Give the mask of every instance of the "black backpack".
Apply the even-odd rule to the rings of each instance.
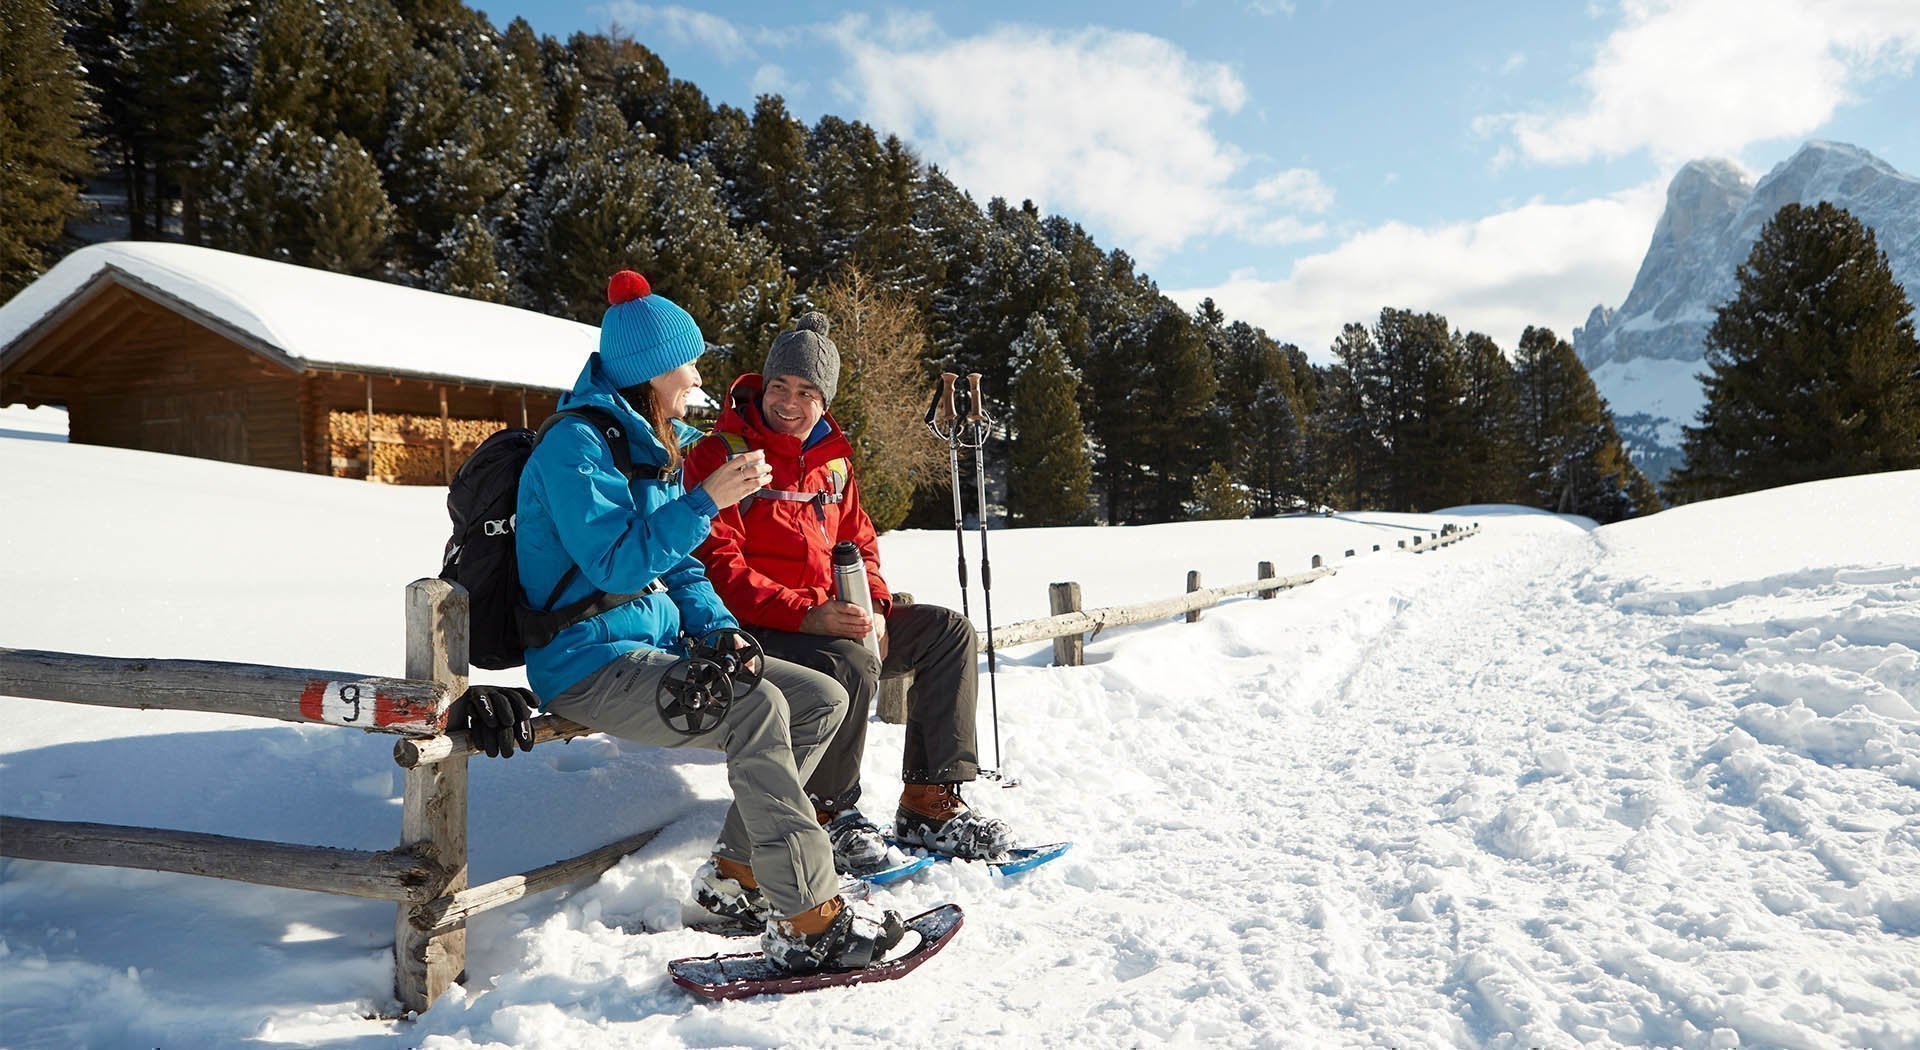
[[[523,665],[525,648],[547,645],[563,629],[638,598],[640,594],[610,595],[599,590],[556,611],[551,605],[579,573],[578,565],[570,566],[538,611],[521,602],[515,536],[517,495],[522,471],[543,434],[568,415],[586,418],[606,438],[618,470],[631,483],[635,472],[622,424],[603,409],[582,406],[566,409],[548,418],[537,431],[522,427],[509,428],[489,436],[460,467],[450,483],[447,505],[453,528],[445,550],[440,578],[461,584],[470,594],[470,663],[481,668],[502,669]]]

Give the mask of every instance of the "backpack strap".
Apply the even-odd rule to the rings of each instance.
[[[557,610],[552,605],[580,573],[579,565],[571,563],[538,611],[521,605],[515,611],[525,646],[530,648],[547,645],[563,630],[648,594],[667,590],[659,579],[652,580],[640,593],[612,594],[597,590]],[[620,473],[631,486],[636,472],[624,425],[611,413],[599,407],[582,405],[560,410],[543,422],[536,433],[535,444],[565,417],[572,416],[587,420],[604,440]]]
[[[536,438],[536,442],[565,417],[571,416],[583,419],[592,424],[607,444],[619,472],[630,482],[634,479],[635,469],[624,426],[612,413],[595,406],[580,405],[558,411],[540,425]]]
[[[707,434],[707,439],[718,439],[726,448],[725,460],[729,460],[748,451],[749,446],[745,436],[736,432],[720,430],[716,428]],[[756,490],[737,502],[736,507],[743,518],[756,498],[769,494],[767,490]]]

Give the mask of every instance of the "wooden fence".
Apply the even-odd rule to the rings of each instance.
[[[404,1009],[423,1013],[465,969],[465,922],[476,914],[567,883],[596,876],[653,839],[658,829],[646,830],[576,857],[478,886],[468,886],[467,825],[467,760],[475,751],[465,732],[443,733],[448,706],[466,690],[468,671],[468,600],[465,590],[439,579],[423,579],[406,588],[406,677],[394,679],[327,671],[208,661],[128,659],[0,648],[0,695],[111,707],[235,714],[400,735],[392,752],[404,775],[401,833],[396,850],[364,851],[167,830],[0,816],[0,857],[178,872],[395,902],[395,994]],[[1053,639],[1056,664],[1080,664],[1086,639],[1107,628],[1184,614],[1188,622],[1227,598],[1257,593],[1262,599],[1335,573],[1317,554],[1308,571],[1281,577],[1264,561],[1254,581],[1206,589],[1191,571],[1185,595],[1133,605],[1082,610],[1077,583],[1055,583],[1049,590],[1054,615],[996,629],[996,648]],[[535,718],[535,742],[567,740],[593,731],[555,715]],[[1400,541],[1399,548],[1424,553],[1478,533],[1478,524]],[[890,722],[905,722],[905,680],[884,682],[879,714]]]
[[[465,590],[436,578],[406,588],[406,678],[381,678],[339,672],[204,661],[126,659],[0,648],[0,695],[113,707],[213,712],[346,727],[401,736],[394,753],[405,774],[399,846],[391,851],[363,851],[146,828],[0,817],[0,856],[197,874],[260,884],[395,901],[395,994],[405,1010],[424,1012],[465,968],[465,921],[475,914],[566,883],[599,874],[652,839],[657,830],[643,831],[584,855],[478,886],[468,886],[467,827],[467,759],[474,751],[464,732],[442,736],[448,706],[466,690],[468,668],[468,604]],[[539,739],[566,738],[586,730],[548,716],[541,719]]]
[[[1199,621],[1202,611],[1230,598],[1251,594],[1267,600],[1283,590],[1308,584],[1338,571],[1320,555],[1313,555],[1308,571],[1288,576],[1277,576],[1273,562],[1259,561],[1255,580],[1213,588],[1202,587],[1199,571],[1188,571],[1186,594],[1130,605],[1084,610],[1079,582],[1052,583],[1049,588],[1051,616],[995,628],[993,641],[997,650],[1049,639],[1054,641],[1054,666],[1078,666],[1084,662],[1084,644],[1106,628],[1145,623],[1182,614],[1188,623]],[[1396,549],[1422,553],[1446,547],[1480,532],[1479,523],[1464,527],[1448,525],[1438,532],[1423,533],[1398,541]],[[882,720],[901,725],[906,717],[906,693],[911,677],[884,680],[876,703]],[[976,632],[976,652],[986,653],[987,640],[984,632]],[[1357,549],[1347,549],[1344,555],[1350,559],[1362,553]],[[895,594],[895,602],[911,601],[911,595]],[[1380,552],[1383,546],[1374,544],[1370,552]]]

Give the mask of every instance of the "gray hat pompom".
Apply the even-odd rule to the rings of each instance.
[[[809,331],[817,333],[823,337],[829,335],[830,325],[830,319],[823,313],[816,311],[809,311],[798,318],[794,324],[794,331]]]

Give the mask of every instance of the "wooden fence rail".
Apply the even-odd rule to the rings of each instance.
[[[1081,585],[1076,582],[1060,582],[1049,585],[1050,616],[995,628],[993,642],[998,649],[1051,639],[1054,643],[1054,666],[1081,666],[1086,642],[1106,628],[1144,623],[1181,614],[1191,623],[1198,619],[1201,611],[1229,598],[1251,594],[1270,600],[1280,591],[1314,582],[1338,571],[1325,565],[1322,555],[1312,555],[1309,571],[1289,576],[1277,576],[1272,561],[1258,562],[1256,580],[1214,588],[1200,588],[1199,572],[1189,572],[1187,594],[1143,603],[1086,610],[1081,609]],[[911,675],[882,680],[876,702],[877,713],[884,722],[904,724]],[[1442,531],[1412,540],[1412,549],[1404,539],[1399,548],[1422,552],[1455,543],[1480,531],[1478,523],[1462,529],[1448,524]],[[976,652],[985,653],[988,644],[985,632],[976,632]],[[895,604],[911,602],[912,596],[896,592]]]
[[[1255,580],[1218,587],[1201,587],[1198,572],[1189,572],[1187,593],[1142,603],[1085,610],[1080,609],[1080,584],[1069,581],[1050,585],[1050,606],[1056,615],[995,628],[993,639],[997,649],[1051,639],[1055,640],[1055,665],[1078,665],[1084,642],[1106,628],[1144,623],[1173,616],[1185,616],[1188,623],[1197,620],[1199,612],[1234,597],[1257,593],[1262,599],[1271,598],[1279,591],[1308,584],[1338,571],[1316,554],[1308,571],[1288,576],[1275,576],[1273,562],[1259,562]],[[1455,543],[1481,531],[1478,523],[1464,528],[1448,526],[1441,532],[1401,542],[1401,548],[1422,553]],[[987,642],[984,632],[977,632],[977,652],[985,652]],[[1346,551],[1347,558],[1355,556],[1355,550]]]

